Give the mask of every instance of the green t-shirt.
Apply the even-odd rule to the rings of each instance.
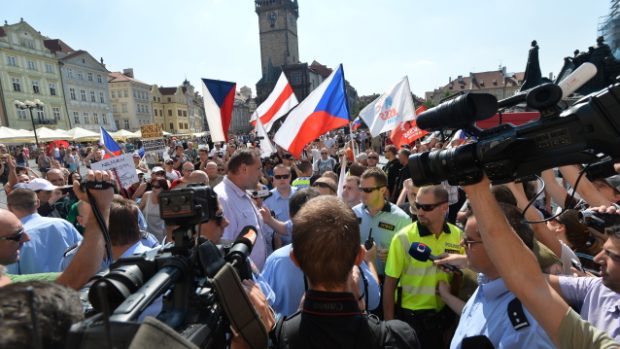
[[[61,272],[51,272],[47,273],[39,273],[19,275],[9,274],[5,275],[10,278],[12,282],[16,282],[39,281],[55,281],[60,276]]]

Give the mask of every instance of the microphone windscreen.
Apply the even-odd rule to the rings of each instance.
[[[587,62],[582,64],[575,70],[569,75],[557,84],[562,89],[562,100],[577,90],[595,76],[597,72],[596,66],[591,63]]]
[[[415,243],[412,243],[408,251],[410,256],[419,261],[425,262],[425,261],[429,260],[432,251],[431,250],[428,246],[422,243],[417,242],[413,242]]]

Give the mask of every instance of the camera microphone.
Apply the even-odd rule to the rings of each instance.
[[[431,248],[424,244],[419,242],[415,242],[411,244],[408,252],[410,256],[419,261],[424,262],[429,261],[427,260],[433,261],[440,260],[440,258],[432,254]],[[462,274],[462,271],[457,267],[453,265],[447,264],[443,264],[442,266],[451,271],[457,273]]]
[[[597,69],[595,65],[591,63],[587,62],[582,64],[570,74],[565,78],[557,84],[562,90],[562,95],[561,99],[564,99],[581,87],[597,74]]]

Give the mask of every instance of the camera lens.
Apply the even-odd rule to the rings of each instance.
[[[476,143],[473,143],[455,148],[440,150],[418,154],[414,154],[409,157],[409,169],[413,182],[418,186],[433,184],[438,184],[446,180],[453,185],[470,184],[479,181],[482,177],[482,170],[477,166],[476,147]]]

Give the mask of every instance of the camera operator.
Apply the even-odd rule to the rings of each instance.
[[[556,291],[547,283],[535,258],[508,224],[497,202],[490,191],[490,181],[485,177],[479,183],[465,186],[463,188],[469,199],[472,208],[475,213],[479,232],[486,252],[505,282],[507,288],[512,291],[545,330],[556,346],[563,348],[616,348],[617,344],[613,342],[609,336],[585,321],[563,301]],[[609,256],[601,256],[604,270],[610,272],[614,270],[616,261],[610,260]],[[615,256],[615,249],[610,241],[604,253]],[[612,284],[613,277],[607,276],[607,281]]]
[[[308,280],[308,286],[302,310],[277,324],[273,337],[276,348],[382,348],[387,346],[397,348],[418,348],[419,344],[412,328],[400,321],[390,321],[382,322],[363,313],[358,304],[357,288],[349,282],[354,265],[359,265],[364,258],[364,250],[361,244],[359,228],[356,217],[351,210],[339,199],[329,196],[320,196],[307,202],[294,217],[292,259],[304,272]],[[324,223],[317,225],[317,220]]]

